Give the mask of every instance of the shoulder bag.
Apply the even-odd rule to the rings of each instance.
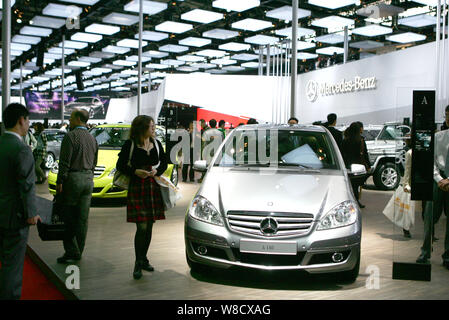
[[[128,190],[130,181],[130,176],[127,175],[117,169],[116,170],[116,171],[113,178],[113,185],[117,186],[123,189]],[[131,145],[130,152],[128,157],[128,161],[127,165],[131,168],[131,157],[133,152],[134,146],[134,141],[131,140]]]

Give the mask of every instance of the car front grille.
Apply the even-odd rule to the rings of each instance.
[[[313,215],[304,213],[279,213],[267,212],[233,211],[228,211],[227,216],[228,222],[231,229],[242,233],[272,237],[277,236],[304,235],[309,232],[313,222]],[[264,234],[261,230],[261,222],[268,218],[273,218],[277,224],[277,231],[271,234],[272,235]]]
[[[104,167],[106,166],[96,166],[94,170],[94,178],[97,178],[101,176],[104,172],[106,168]]]

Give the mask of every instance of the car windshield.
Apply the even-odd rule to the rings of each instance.
[[[216,160],[214,166],[226,167],[249,166],[266,166],[275,165],[281,167],[286,167],[302,169],[339,169],[337,158],[334,150],[326,133],[322,132],[305,131],[297,130],[279,130],[251,129],[249,130],[239,130],[226,140],[226,142]]]
[[[94,98],[88,97],[81,97],[76,100],[75,101],[75,102],[84,103],[92,103],[93,99]]]
[[[130,128],[128,127],[99,127],[93,128],[90,132],[95,138],[100,148],[115,149],[121,149],[125,141],[129,138],[129,134]]]

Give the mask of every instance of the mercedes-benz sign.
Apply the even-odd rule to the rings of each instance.
[[[306,93],[307,99],[311,102],[315,102],[318,97],[318,85],[317,81],[313,80],[309,80],[307,83],[306,88]]]

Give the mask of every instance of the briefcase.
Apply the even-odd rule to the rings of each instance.
[[[41,216],[42,222],[38,221],[37,226],[39,237],[44,241],[50,241],[63,240],[64,236],[65,226],[62,218],[63,210],[63,205],[61,200],[59,196],[55,196],[52,204],[51,211],[49,214]]]

